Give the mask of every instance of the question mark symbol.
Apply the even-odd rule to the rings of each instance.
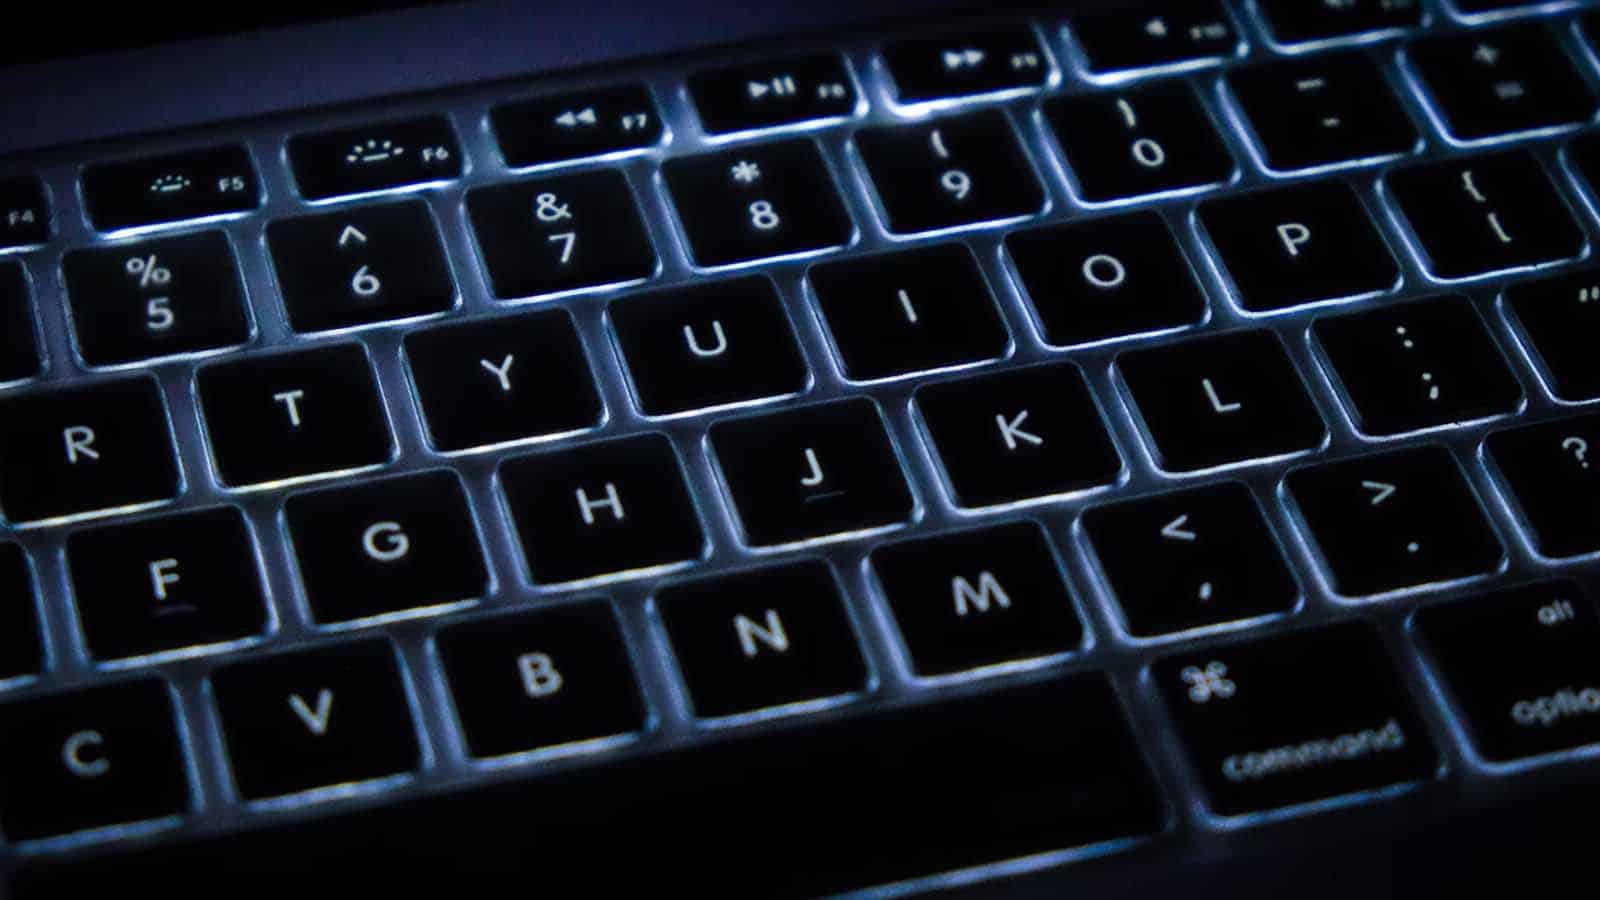
[[[1567,437],[1561,444],[1563,449],[1570,452],[1582,468],[1590,468],[1586,456],[1589,446],[1587,441],[1578,437]]]

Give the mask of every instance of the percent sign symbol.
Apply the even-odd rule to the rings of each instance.
[[[124,267],[128,274],[137,278],[139,287],[144,288],[165,285],[171,281],[172,274],[169,268],[158,265],[157,255],[152,254],[147,257],[132,257],[127,260]]]

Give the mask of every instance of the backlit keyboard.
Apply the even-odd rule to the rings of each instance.
[[[409,871],[529,872],[546,893],[677,886],[746,894],[906,893],[1218,839],[1252,828],[1522,781],[1600,756],[1600,268],[1589,265],[1600,217],[1600,14],[1569,2],[1177,0],[1053,18],[991,17],[812,39],[51,151],[0,161],[0,862],[22,896],[65,896],[102,881],[183,895],[233,878],[296,889],[303,873],[405,884]]]

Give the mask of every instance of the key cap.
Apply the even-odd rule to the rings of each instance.
[[[1595,112],[1595,99],[1551,32],[1537,22],[1430,37],[1410,44],[1406,52],[1428,93],[1439,108],[1452,136],[1465,141],[1585,121]]]
[[[1329,362],[1360,429],[1367,434],[1392,435],[1445,424],[1464,422],[1516,411],[1522,404],[1522,391],[1471,304],[1461,295],[1449,295],[1317,319],[1311,330]]]
[[[1600,627],[1594,603],[1576,582],[1563,579],[1507,589],[1461,601],[1430,606],[1416,613],[1414,622],[1465,717],[1479,753],[1499,762],[1600,741],[1600,672],[1593,649],[1600,640]]]
[[[945,244],[813,266],[807,275],[848,379],[866,381],[1001,358],[1007,352],[1011,340],[971,252],[962,244]]]
[[[1553,393],[1564,400],[1579,401],[1600,398],[1600,359],[1594,352],[1596,336],[1600,334],[1600,270],[1587,268],[1544,279],[1512,285],[1506,289],[1505,300],[1528,337],[1533,355],[1540,364]]]
[[[0,381],[18,381],[36,374],[42,369],[32,310],[30,287],[22,264],[14,262],[0,262]]]
[[[1071,346],[1143,333],[1163,331],[1201,322],[1206,313],[1206,300],[1200,292],[1190,266],[1171,233],[1156,213],[1144,212],[1113,218],[1046,226],[1008,233],[1004,243],[1049,344]]]
[[[424,202],[417,200],[347,209],[327,215],[298,217],[271,222],[266,231],[280,290],[291,326],[297,331],[309,332],[444,312],[454,306],[456,293],[435,224]]]
[[[393,651],[386,640],[375,638],[303,651],[267,656],[221,668],[211,676],[211,688],[220,716],[233,780],[243,798],[257,799],[408,773],[421,761],[410,711]]]
[[[1600,454],[1600,415],[1591,414],[1499,431],[1489,436],[1484,444],[1534,537],[1539,554],[1551,558],[1568,557],[1600,551],[1600,460],[1593,454]]]
[[[33,578],[25,555],[19,545],[6,543],[0,545],[0,680],[39,673],[43,662]]]
[[[447,117],[428,115],[296,135],[288,140],[287,154],[301,197],[312,200],[364,193],[454,179],[461,174],[461,149]]]
[[[1092,543],[1101,572],[1115,594],[1130,634],[1148,637],[1291,611],[1301,594],[1284,561],[1281,550],[1250,491],[1240,482],[1226,482],[1091,508],[1082,516],[1082,526]]]
[[[1393,289],[1399,281],[1399,269],[1383,238],[1351,187],[1341,182],[1325,181],[1292,185],[1205,201],[1198,209],[1198,218],[1219,255],[1236,290],[1235,296],[1244,309],[1254,312],[1276,311],[1307,303],[1356,297]]]
[[[467,501],[458,478],[448,470],[380,479],[350,487],[331,488],[294,494],[284,506],[304,591],[315,620],[324,623],[349,621],[389,613],[472,600],[487,591],[488,577]]]
[[[11,523],[36,522],[104,510],[155,504],[177,497],[180,480],[165,407],[157,383],[149,377],[132,377],[84,386],[0,397],[0,509]]]
[[[0,178],[0,247],[23,247],[48,242],[51,231],[51,213],[42,182],[34,176],[14,176]]]
[[[109,365],[180,353],[203,351],[246,343],[252,336],[234,253],[226,236],[217,230],[133,244],[71,250],[63,258],[63,270],[78,348],[86,362],[92,365]]]
[[[775,414],[716,422],[709,430],[709,439],[747,542],[756,545],[778,545],[826,536],[891,526],[908,520],[913,510],[913,500],[876,407],[870,400],[860,398],[802,407]]]
[[[780,57],[772,60],[699,71],[688,76],[689,93],[706,133],[725,134],[767,127],[849,117],[859,103],[855,86],[840,55],[831,52]]]
[[[1164,471],[1185,472],[1296,453],[1321,447],[1326,438],[1326,428],[1278,339],[1267,331],[1244,331],[1192,339],[1169,345],[1123,352],[1116,361]]]
[[[758,276],[630,297],[611,303],[608,312],[629,371],[634,396],[647,415],[666,415],[799,393],[805,389],[810,379],[792,328],[771,280]]]
[[[498,475],[534,581],[541,584],[575,581],[608,574],[644,571],[698,559],[704,553],[704,536],[677,457],[666,437],[651,434],[515,458],[502,463]]]
[[[530,614],[471,621],[446,628],[435,638],[470,752],[476,757],[486,758],[640,731],[646,726],[645,713],[614,613],[606,603],[595,601],[543,609]]]
[[[83,171],[81,188],[87,212],[96,229],[106,231],[250,211],[260,204],[260,189],[248,151],[240,144],[228,144],[170,154],[91,165]]]
[[[508,103],[494,107],[489,117],[507,166],[522,167],[645,149],[659,144],[665,132],[650,92],[642,83],[570,92]]]
[[[1484,13],[1514,9],[1519,7],[1535,5],[1539,0],[1451,0],[1452,5],[1464,13]]]
[[[927,385],[916,390],[915,403],[957,504],[973,508],[1080,491],[1114,483],[1123,466],[1081,372],[1073,363],[1059,362]]]
[[[504,780],[467,792],[414,794],[404,802],[344,811],[195,842],[119,849],[83,868],[58,855],[36,856],[18,894],[81,897],[110,882],[132,891],[148,885],[169,896],[181,888],[174,871],[202,897],[228,878],[245,878],[255,887],[301,888],[332,872],[361,872],[362,884],[401,892],[423,872],[536,877],[543,891],[636,894],[665,890],[738,895],[758,884],[763,892],[811,896],[1158,831],[1164,807],[1105,677],[1086,674],[1017,683],[976,695],[819,721],[796,719],[796,726],[732,734],[710,745],[663,752],[618,763],[565,769],[557,776]],[[782,815],[750,815],[755,795]],[[695,828],[661,826],[681,819],[686,809],[695,809]],[[874,815],[841,815],[872,797]],[[616,847],[632,847],[627,865],[616,865]]]
[[[201,368],[197,376],[198,391],[215,466],[222,481],[233,487],[381,465],[392,457],[393,447],[375,378],[363,348],[356,344],[338,344],[307,350],[216,363]]]
[[[1043,210],[1045,195],[1002,110],[988,109],[973,113],[919,124],[866,128],[855,133],[856,146],[866,166],[889,231],[905,234],[1029,216]]]
[[[884,46],[883,56],[895,88],[897,100],[903,104],[1021,89],[1043,87],[1050,74],[1049,62],[1032,29],[1025,25],[1009,25],[952,32],[933,36],[892,41]]]
[[[1148,194],[1193,188],[1230,181],[1237,168],[1191,88],[1180,80],[1171,80],[1111,94],[1094,93],[1054,97],[1044,103],[1044,116],[1065,156],[1081,198],[1094,203],[1114,202]]]
[[[550,437],[585,430],[600,425],[604,411],[584,352],[568,311],[551,310],[527,315],[483,319],[408,333],[404,341],[405,352],[432,444],[444,452],[491,446],[533,437]],[[550,385],[561,385],[561,390],[547,390]]]
[[[1430,778],[1440,766],[1436,750],[1371,626],[1354,621],[1170,657],[1157,663],[1153,671],[1214,810],[1229,816]]]
[[[1082,644],[1083,629],[1046,538],[1036,523],[1018,522],[925,540],[899,542],[874,549],[869,558],[889,603],[918,675],[931,676],[1073,651]]]
[[[673,159],[663,164],[662,173],[695,263],[703,267],[721,266],[775,256],[817,252],[850,243],[855,228],[840,199],[835,183],[816,145],[808,137]]]
[[[1114,6],[1073,16],[1071,26],[1090,72],[1099,73],[1143,69],[1175,64],[1193,65],[1235,55],[1238,51],[1239,39],[1219,0],[1166,1]]]
[[[832,572],[819,560],[672,585],[659,591],[654,599],[697,716],[711,718],[859,692],[867,687],[867,675]]]
[[[1425,446],[1299,469],[1289,473],[1284,483],[1303,517],[1330,572],[1335,590],[1345,596],[1366,595],[1493,572],[1504,553],[1449,451],[1438,446]]]
[[[1462,278],[1577,256],[1584,246],[1584,237],[1552,181],[1528,150],[1477,156],[1395,170],[1385,174],[1385,182],[1418,240],[1432,272],[1442,278]]]
[[[1286,44],[1360,36],[1371,36],[1375,33],[1408,29],[1422,24],[1422,8],[1419,0],[1357,0],[1347,3],[1305,3],[1300,0],[1258,0],[1273,35],[1279,43]]]
[[[605,169],[474,189],[468,193],[467,206],[477,244],[496,298],[506,299],[633,283],[647,279],[657,271],[658,261],[625,178],[620,171]]]
[[[1362,51],[1349,51],[1233,69],[1226,80],[1246,116],[1268,167],[1284,171],[1406,154],[1418,148],[1419,136],[1372,57]]]
[[[265,596],[250,533],[237,508],[215,508],[75,531],[67,539],[67,556],[77,612],[91,654],[98,659],[114,659],[245,639],[262,633],[267,622]]]
[[[1595,191],[1600,188],[1600,133],[1585,132],[1572,139],[1564,148],[1565,156],[1594,196]]]
[[[0,825],[10,841],[26,841],[112,825],[167,817],[187,810],[189,793],[169,690],[160,681],[149,679],[102,686],[71,693],[45,696],[0,706],[0,731],[8,736],[0,745]]]

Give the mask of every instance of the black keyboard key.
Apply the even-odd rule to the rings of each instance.
[[[1449,450],[1435,446],[1425,446],[1294,470],[1285,479],[1286,488],[1298,507],[1331,574],[1335,591],[1346,596],[1359,596],[1490,573],[1499,565],[1504,552]]]
[[[891,526],[909,520],[914,502],[878,411],[870,400],[859,398],[803,407],[775,414],[722,421],[710,426],[709,439],[747,541],[754,545],[776,545]]]
[[[293,543],[300,579],[314,619],[321,623],[342,622],[408,610],[467,601],[481,596],[488,587],[488,577],[468,504],[459,479],[448,470],[386,478],[350,487],[329,488],[290,496],[283,510]]]
[[[1540,0],[1449,0],[1452,6],[1464,13],[1475,14],[1492,13],[1507,10],[1514,10],[1520,7],[1529,7],[1539,4]]]
[[[1356,0],[1310,3],[1303,0],[1257,0],[1266,17],[1272,34],[1279,43],[1287,44],[1332,39],[1405,29],[1420,25],[1422,20],[1422,0]]]
[[[1093,544],[1099,566],[1117,599],[1130,634],[1147,637],[1285,612],[1293,608],[1301,592],[1284,561],[1281,550],[1249,490],[1238,482],[1227,482],[1092,508],[1082,517],[1082,525]]]
[[[454,625],[439,632],[436,642],[470,753],[480,759],[641,731],[646,724],[643,706],[614,613],[605,602],[593,601]]]
[[[368,640],[261,658],[221,668],[211,676],[212,692],[219,711],[233,779],[241,795],[251,800],[407,773],[417,767],[420,755],[408,703],[393,651],[385,639]]]
[[[998,109],[990,109],[924,123],[862,129],[855,134],[856,145],[866,166],[890,232],[913,233],[1034,215],[1044,208],[1045,195],[1006,115]]]
[[[667,586],[654,598],[697,717],[712,718],[858,692],[866,688],[867,674],[831,570],[820,560]]]
[[[1228,84],[1243,110],[1269,168],[1284,171],[1399,155],[1413,151],[1419,144],[1419,135],[1371,56],[1357,50],[1235,69],[1227,75]]]
[[[0,382],[21,380],[37,374],[41,368],[38,341],[33,317],[30,286],[24,268],[18,262],[0,262]]]
[[[1432,272],[1442,278],[1463,278],[1577,256],[1584,248],[1584,236],[1552,180],[1532,154],[1524,150],[1458,159],[1395,170],[1385,175],[1385,182],[1418,240]]]
[[[1211,807],[1222,814],[1233,815],[1430,778],[1439,766],[1438,754],[1371,625],[1350,622],[1170,657],[1154,666],[1154,678],[1165,696],[1194,768],[1199,772]]]
[[[197,377],[198,391],[216,470],[224,484],[241,486],[382,465],[392,457],[392,442],[373,371],[361,345],[341,344],[275,355],[249,358],[203,366]]]
[[[918,675],[931,676],[1069,652],[1080,647],[1084,632],[1044,532],[1033,522],[1019,522],[923,540],[902,542],[880,547],[871,552],[871,565],[885,593]]]
[[[971,251],[961,244],[945,244],[814,266],[807,275],[848,379],[866,381],[995,359],[1005,355],[1011,340]]]
[[[1169,345],[1125,352],[1118,357],[1117,364],[1164,470],[1181,473],[1320,448],[1326,437],[1326,428],[1278,339],[1268,331],[1244,331],[1187,340]]]
[[[11,523],[34,522],[104,510],[155,504],[177,497],[181,484],[166,411],[157,382],[144,376],[83,386],[0,398],[0,510]]]
[[[816,144],[806,137],[674,159],[663,164],[662,173],[696,265],[714,267],[764,258],[822,251],[850,243],[855,228]]]
[[[261,634],[267,621],[265,596],[250,533],[237,508],[216,508],[76,531],[67,539],[67,556],[75,604],[90,653],[97,659],[114,659],[244,639]]]
[[[297,331],[308,332],[444,312],[454,305],[456,293],[435,223],[422,200],[345,209],[336,213],[274,221],[266,229],[273,260],[278,284],[291,326]]]
[[[287,153],[301,197],[313,200],[454,179],[462,173],[461,150],[447,117],[430,115],[297,135],[288,140]]]
[[[20,247],[46,243],[49,239],[51,231],[51,216],[43,185],[38,178],[30,176],[0,177],[0,247]]]
[[[1478,751],[1491,760],[1504,761],[1600,741],[1600,658],[1593,652],[1600,643],[1600,623],[1594,602],[1575,581],[1563,580],[1541,582],[1422,609],[1413,620],[1465,717]]]
[[[744,895],[756,884],[761,894],[812,896],[1159,831],[1164,807],[1107,679],[1095,674],[1020,683],[972,696],[726,736],[720,741],[604,765],[567,768],[555,776],[505,780],[472,791],[417,794],[404,803],[362,808],[158,848],[126,848],[77,868],[59,856],[36,856],[18,891],[58,897],[87,895],[111,882],[124,889],[207,897],[233,879],[292,892],[335,873],[360,873],[363,885],[402,893],[416,885],[418,874],[534,877],[544,891],[562,894],[681,892]],[[751,815],[752,797],[759,797],[782,815]],[[872,797],[873,816],[848,814]],[[663,827],[682,820],[693,809],[694,827]],[[616,847],[630,847],[627,865],[618,865]]]
[[[620,171],[607,169],[473,189],[466,199],[473,230],[495,297],[506,299],[633,283],[653,276],[659,264],[627,181]]]
[[[83,198],[91,221],[98,230],[106,231],[255,210],[260,201],[260,188],[249,153],[242,145],[230,144],[160,156],[91,165],[84,170],[82,178]]]
[[[143,680],[44,697],[0,706],[0,732],[7,736],[0,744],[0,825],[11,842],[56,836],[86,829],[175,816],[189,805],[189,792],[171,697],[163,682]]]
[[[404,341],[405,353],[433,447],[446,452],[495,445],[528,438],[556,436],[593,428],[601,423],[603,407],[585,354],[568,311],[550,310],[531,314],[478,320],[408,333]]]
[[[43,658],[33,578],[26,556],[19,545],[8,543],[0,544],[0,680],[38,673],[42,666]]]
[[[1144,333],[1163,331],[1198,323],[1205,317],[1206,301],[1176,240],[1156,213],[1145,212],[1114,218],[1046,226],[1007,234],[1004,243],[1048,342],[1054,346],[1071,346]]]
[[[1600,356],[1595,353],[1596,340],[1600,338],[1600,270],[1588,268],[1536,281],[1514,284],[1505,291],[1505,300],[1530,340],[1533,355],[1541,365],[1554,394],[1563,400],[1578,401],[1600,398]]]
[[[1470,140],[1587,121],[1595,111],[1596,99],[1550,30],[1537,23],[1511,25],[1490,31],[1470,31],[1427,38],[1411,44],[1406,51],[1429,94],[1440,108],[1450,133],[1458,139]]]
[[[1592,197],[1600,188],[1600,131],[1585,131],[1566,144],[1565,156],[1590,191]],[[1595,52],[1600,56],[1600,46]],[[1595,18],[1600,24],[1600,15]]]
[[[1400,278],[1399,268],[1382,237],[1352,188],[1341,182],[1325,181],[1282,187],[1206,201],[1199,207],[1198,216],[1234,284],[1240,304],[1249,311],[1273,311],[1313,302],[1356,297],[1394,289]]]
[[[721,134],[851,116],[859,102],[855,86],[841,56],[832,52],[794,56],[697,72],[688,77],[689,92],[705,132]]]
[[[1032,29],[1024,24],[958,31],[934,36],[894,41],[884,45],[883,54],[899,102],[903,104],[1011,90],[1043,87],[1050,74],[1049,61]]]
[[[1068,162],[1080,197],[1091,203],[1111,202],[1149,194],[1193,188],[1229,181],[1237,168],[1192,89],[1185,81],[1171,80],[1111,94],[1090,93],[1055,97],[1043,104],[1044,115]]]
[[[1124,5],[1118,4],[1099,11],[1073,16],[1071,26],[1091,72],[1100,73],[1142,69],[1174,64],[1194,64],[1234,56],[1238,50],[1239,39],[1219,0],[1157,0]]]
[[[630,297],[613,303],[608,310],[640,408],[648,415],[665,415],[803,392],[809,377],[792,328],[771,279],[752,277]]]
[[[1487,437],[1486,446],[1525,521],[1530,526],[1538,553],[1549,558],[1569,557],[1600,551],[1600,415],[1592,414],[1499,431]]]
[[[644,149],[658,145],[665,131],[648,88],[642,85],[627,85],[593,89],[500,104],[491,111],[491,121],[503,155],[509,167],[521,167]]]
[[[1522,391],[1475,310],[1463,296],[1449,295],[1317,319],[1312,330],[1335,375],[1360,430],[1371,435],[1392,435],[1445,424],[1464,422],[1516,411],[1522,402]]]
[[[962,507],[973,508],[1075,492],[1114,483],[1123,466],[1081,372],[1073,363],[1062,362],[1010,370],[924,386],[917,390],[914,400],[948,481],[954,499]]]
[[[697,560],[704,552],[705,539],[676,454],[667,439],[659,435],[644,435],[507,460],[500,468],[500,481],[534,581],[543,584],[576,581],[608,574],[646,570]]]
[[[234,253],[223,232],[210,231],[125,245],[68,251],[63,260],[63,270],[79,352],[90,365],[109,365],[180,353],[210,350],[245,343],[252,334]]]

